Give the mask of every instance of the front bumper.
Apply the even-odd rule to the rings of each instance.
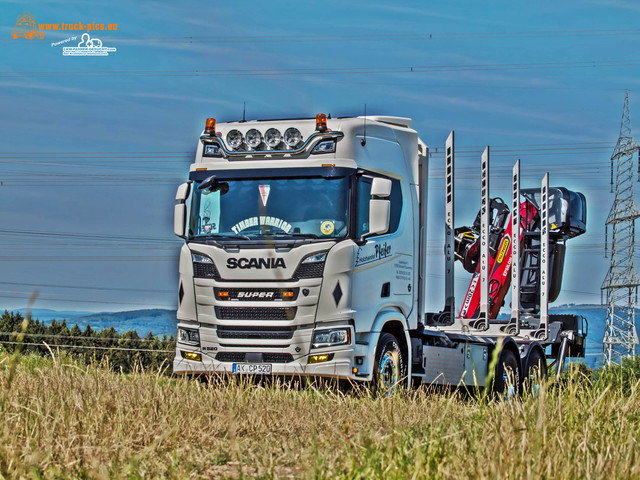
[[[353,370],[355,366],[356,346],[339,349],[324,349],[300,356],[287,363],[272,363],[272,375],[297,376],[338,377],[347,379],[362,380],[362,376],[356,375]],[[173,364],[174,374],[233,373],[233,363],[245,363],[243,362],[221,362],[217,360],[213,356],[188,346],[178,345]],[[309,364],[309,356],[324,353],[334,354],[330,361]],[[181,351],[190,351],[202,353],[202,362],[183,359]]]

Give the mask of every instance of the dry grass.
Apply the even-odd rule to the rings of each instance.
[[[206,384],[147,373],[121,375],[93,367],[80,367],[69,361],[23,357],[11,374],[10,360],[4,356],[0,362],[0,416],[0,475],[7,477],[48,478],[244,478],[463,478],[640,478],[640,401],[636,384],[629,396],[619,387],[593,386],[577,379],[559,387],[543,388],[538,396],[503,403],[420,390],[386,399],[309,388],[301,390],[226,381]]]

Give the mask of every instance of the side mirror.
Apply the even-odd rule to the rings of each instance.
[[[191,184],[188,182],[180,185],[177,190],[175,199],[179,203],[174,206],[174,232],[177,237],[185,238],[185,227],[187,207],[185,203],[190,193]]]
[[[185,203],[179,203],[174,206],[174,232],[176,236],[183,238],[185,237],[185,229],[186,211],[186,207]]]
[[[177,190],[175,198],[176,202],[184,203],[188,197],[190,192],[190,188],[191,184],[188,182],[180,185]]]
[[[379,197],[388,198],[391,193],[392,184],[391,180],[384,178],[377,177],[373,179],[371,189],[371,197]]]
[[[369,236],[388,232],[390,220],[390,200],[371,199],[369,205],[369,231],[366,236]]]
[[[372,180],[370,195],[371,193],[371,198],[369,202],[369,232],[362,236],[359,242],[365,242],[367,237],[379,234],[385,233],[389,230],[390,218],[390,202],[388,199],[391,193],[392,184],[391,180],[384,178],[377,177]]]

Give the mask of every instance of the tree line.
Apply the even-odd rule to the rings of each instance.
[[[55,355],[62,354],[69,355],[86,364],[101,364],[115,371],[127,373],[137,369],[163,369],[170,373],[175,350],[175,338],[171,336],[156,337],[151,331],[143,338],[134,330],[118,333],[114,327],[97,330],[88,325],[82,330],[77,324],[69,327],[64,319],[60,321],[52,320],[48,325],[43,321],[5,310],[0,319],[0,350],[11,354],[18,351],[23,354],[51,355],[50,349]]]

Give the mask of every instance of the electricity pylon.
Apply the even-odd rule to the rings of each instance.
[[[606,291],[607,301],[607,320],[603,343],[605,364],[620,363],[624,357],[634,355],[638,338],[635,326],[635,305],[637,301],[637,288],[640,284],[640,280],[634,266],[634,252],[635,220],[640,216],[640,212],[634,200],[633,189],[633,154],[638,148],[632,136],[628,95],[626,91],[619,138],[611,158],[611,176],[612,188],[615,172],[615,194],[614,201],[606,222],[606,230],[611,226],[612,234],[610,267],[601,288]]]

